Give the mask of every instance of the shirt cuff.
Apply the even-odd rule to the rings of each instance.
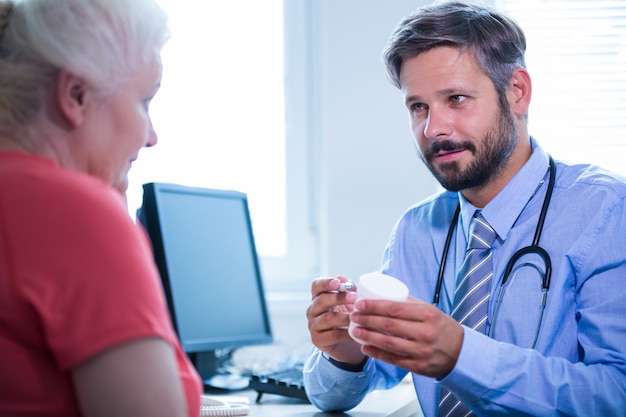
[[[361,363],[357,364],[351,364],[343,362],[338,361],[334,359],[324,352],[321,352],[322,357],[328,361],[336,367],[343,370],[353,372],[362,372],[364,369],[367,362],[369,358],[365,357]]]

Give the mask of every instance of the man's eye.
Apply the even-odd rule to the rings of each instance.
[[[450,102],[454,104],[459,104],[463,102],[466,98],[465,96],[459,95],[455,95],[450,97]]]
[[[410,111],[414,113],[415,112],[419,112],[425,109],[427,107],[422,103],[414,103],[410,105]]]

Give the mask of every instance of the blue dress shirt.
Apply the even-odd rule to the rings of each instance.
[[[494,274],[488,324],[492,332],[492,338],[464,327],[464,340],[456,366],[445,378],[439,380],[412,374],[414,385],[425,417],[437,416],[440,385],[451,391],[479,416],[625,416],[626,410],[626,183],[623,178],[594,166],[557,163],[556,183],[539,244],[551,257],[552,275],[544,314],[540,315],[544,267],[537,256],[526,256],[516,263],[499,302],[498,295],[506,264],[517,250],[531,244],[548,184],[548,156],[533,139],[533,152],[529,160],[503,190],[481,212],[498,235],[493,247]],[[469,226],[475,208],[459,193],[443,192],[410,208],[396,224],[384,254],[382,272],[399,278],[408,285],[412,296],[431,303],[433,298],[445,240],[455,208],[460,203],[461,213],[452,238],[438,308],[449,314],[454,298],[455,278],[464,258]],[[378,360],[369,360],[362,372],[351,372],[340,369],[321,356],[315,347],[307,358],[305,366],[305,387],[312,403],[322,410],[347,410],[355,406],[372,390],[394,387],[408,372]],[[531,349],[540,318],[541,323],[535,347]],[[498,304],[497,320],[492,322]]]

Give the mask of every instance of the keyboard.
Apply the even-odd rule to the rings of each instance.
[[[310,403],[304,389],[303,378],[303,365],[296,365],[289,368],[274,371],[263,374],[252,374],[250,380],[249,388],[254,389],[258,394],[255,402],[259,403],[263,394],[266,393],[276,394],[289,397],[301,399]]]

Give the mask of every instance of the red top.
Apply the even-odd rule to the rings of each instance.
[[[200,378],[182,350],[171,325],[157,269],[154,264],[150,245],[143,230],[133,222],[120,195],[105,183],[87,175],[61,169],[51,160],[14,152],[0,152],[0,415],[80,416],[69,371],[86,360],[114,346],[137,339],[156,336],[168,341],[174,348],[190,416],[198,416],[202,389]]]

